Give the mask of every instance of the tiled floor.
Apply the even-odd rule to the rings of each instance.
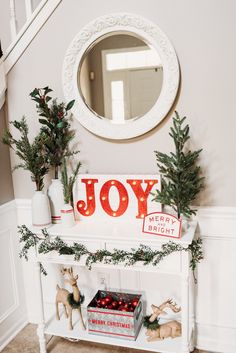
[[[110,352],[115,353],[148,353],[147,351],[133,350],[121,347],[111,346],[81,341],[79,342],[70,342],[62,338],[58,337],[53,337],[48,344],[48,353],[106,353]],[[36,326],[29,324],[19,333],[16,337],[1,353],[39,353],[39,349],[38,340],[36,332]],[[195,350],[194,353],[206,353],[206,352]]]

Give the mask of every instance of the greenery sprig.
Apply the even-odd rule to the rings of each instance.
[[[72,173],[69,177],[68,175],[67,160],[68,159],[64,158],[62,163],[61,176],[61,180],[63,187],[64,201],[67,205],[68,203],[73,207],[74,207],[73,192],[73,187],[76,180],[76,178],[79,172],[79,170],[82,164],[79,161],[76,165],[74,169],[72,169]]]
[[[156,318],[153,322],[150,322],[149,320],[151,316],[152,315],[146,315],[148,316],[144,316],[143,321],[143,326],[148,329],[153,330],[157,330],[160,326],[159,321],[160,320]]]
[[[57,236],[53,239],[51,238],[46,229],[42,229],[42,236],[37,235],[31,231],[24,225],[19,227],[20,242],[24,244],[19,255],[27,260],[28,260],[28,251],[37,245],[39,254],[46,254],[52,251],[56,251],[61,255],[74,255],[74,260],[79,262],[82,256],[86,256],[85,264],[90,270],[93,264],[100,263],[117,265],[118,264],[122,264],[126,266],[130,266],[134,265],[138,262],[142,262],[145,265],[151,265],[156,266],[166,257],[172,253],[183,251],[189,251],[192,255],[190,266],[194,274],[194,272],[198,263],[203,259],[202,244],[201,238],[194,240],[186,249],[181,245],[171,241],[162,245],[160,250],[153,250],[148,246],[142,244],[141,243],[137,249],[132,248],[130,251],[115,249],[112,252],[105,249],[100,249],[94,252],[91,252],[82,244],[75,242],[71,245],[66,244],[61,238]],[[194,276],[195,282],[196,282],[195,274]]]
[[[40,132],[30,143],[29,136],[29,127],[24,116],[20,121],[14,121],[10,123],[17,129],[20,134],[20,139],[15,139],[12,135],[9,130],[5,130],[3,137],[2,142],[10,147],[14,150],[16,154],[21,160],[21,162],[15,166],[13,170],[21,168],[30,172],[32,181],[36,183],[36,190],[38,191],[42,190],[44,186],[43,179],[48,172],[49,166],[47,159],[44,143],[43,135]]]
[[[30,94],[31,99],[36,102],[37,111],[40,117],[39,121],[42,126],[41,129],[41,133],[43,134],[45,147],[50,165],[55,168],[55,178],[58,179],[58,173],[64,157],[72,155],[78,152],[69,152],[69,144],[74,137],[75,133],[70,128],[69,116],[68,115],[74,104],[74,100],[70,101],[67,105],[64,102],[58,103],[56,99],[52,99],[52,97],[48,94],[53,91],[48,87],[43,88],[35,88]]]
[[[80,307],[83,303],[85,299],[85,296],[82,294],[80,294],[80,299],[79,301],[75,301],[73,293],[69,293],[67,299],[70,306],[74,309],[76,309]]]

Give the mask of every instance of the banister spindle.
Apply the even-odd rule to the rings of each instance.
[[[31,17],[32,13],[32,0],[25,0],[25,3],[26,17],[28,21],[30,17]]]
[[[3,55],[1,44],[1,39],[0,41],[0,59]]]
[[[10,25],[11,33],[12,41],[16,36],[17,32],[16,17],[15,4],[15,0],[10,0]]]

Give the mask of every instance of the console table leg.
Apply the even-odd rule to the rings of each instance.
[[[189,304],[189,278],[185,276],[182,278],[181,293],[181,302],[182,316],[181,314],[182,322],[182,353],[189,353]]]
[[[194,351],[195,341],[195,304],[194,300],[195,296],[195,285],[193,282],[193,278],[192,274],[190,274],[189,283],[189,327],[191,336],[190,337],[190,341],[189,348],[190,352],[192,352]]]
[[[37,290],[38,298],[38,310],[39,308],[38,316],[39,314],[38,325],[37,334],[39,338],[40,352],[41,353],[47,353],[46,346],[46,341],[44,332],[45,322],[44,317],[43,298],[42,288],[41,275],[40,263],[36,262],[35,265],[35,269],[38,286]]]
[[[40,353],[47,353],[46,348],[46,342],[44,332],[44,324],[40,324],[38,325],[37,334],[39,338]]]

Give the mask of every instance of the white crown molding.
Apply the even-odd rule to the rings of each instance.
[[[15,200],[11,200],[11,201],[5,203],[1,205],[0,206],[0,215],[7,212],[14,210],[15,212],[16,208],[16,202]]]
[[[236,231],[235,233],[236,225],[236,207],[199,207],[196,218],[198,221],[198,226],[199,232],[203,237],[219,239],[223,238],[226,239],[236,239]]]
[[[21,210],[22,209],[29,210],[31,206],[31,199],[15,199],[15,203],[17,208]]]
[[[236,220],[236,207],[227,207],[205,206],[201,206],[203,207],[198,207],[198,217],[201,218],[215,218],[219,219],[220,218],[227,219],[231,219]]]
[[[18,60],[42,27],[55,10],[62,0],[42,0],[38,6],[32,14],[31,18],[27,21],[17,35],[15,39],[9,47],[3,57],[5,64],[5,74],[7,74]]]
[[[198,232],[203,238],[216,239],[227,239],[231,240],[236,239],[236,232],[234,231],[236,228],[236,207],[218,207],[211,206],[207,207],[198,207],[197,215],[195,219],[198,221]],[[30,215],[31,207],[31,199],[16,199],[15,202],[17,210],[18,218],[19,220],[25,219],[25,222],[29,223],[29,219],[26,219],[27,215]],[[24,213],[24,217],[20,216]]]

